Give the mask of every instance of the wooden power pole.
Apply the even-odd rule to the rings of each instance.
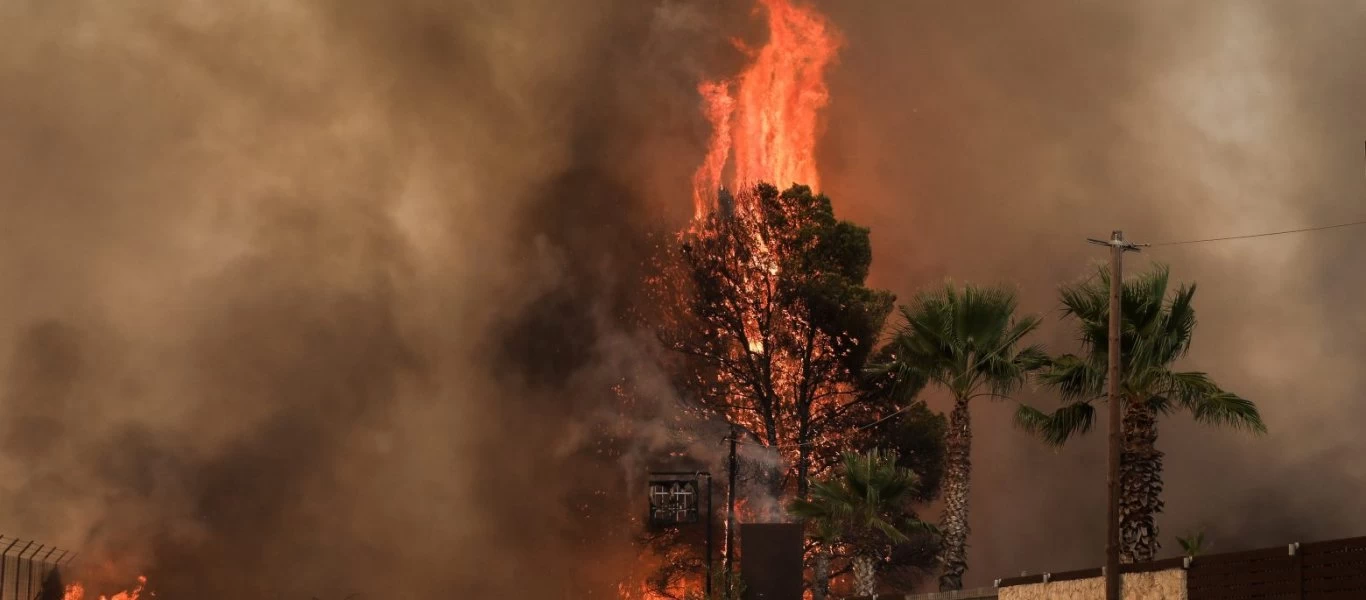
[[[1122,430],[1121,362],[1122,292],[1123,287],[1122,260],[1124,251],[1137,251],[1139,246],[1124,241],[1122,231],[1115,230],[1109,241],[1089,239],[1093,244],[1108,246],[1110,250],[1110,269],[1107,394],[1109,425],[1108,452],[1108,475],[1107,479],[1108,495],[1105,582],[1106,600],[1121,600],[1120,545],[1120,521]]]

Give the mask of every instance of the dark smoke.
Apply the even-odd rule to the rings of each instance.
[[[632,515],[649,457],[671,443],[658,424],[604,441],[602,422],[615,413],[610,385],[629,375],[647,414],[663,425],[678,401],[652,365],[649,339],[627,325],[653,231],[673,230],[688,211],[689,177],[705,134],[691,89],[705,65],[727,47],[699,7],[635,3],[457,3],[414,1],[391,3],[165,3],[115,11],[91,1],[8,5],[0,97],[0,213],[4,213],[0,274],[9,289],[0,322],[5,420],[1,432],[5,531],[81,549],[96,586],[127,584],[145,569],[163,597],[449,597],[603,595],[634,555]]]
[[[642,264],[657,239],[688,217],[690,178],[708,134],[693,87],[700,78],[735,72],[743,59],[726,38],[756,34],[746,3],[636,0],[157,3],[132,6],[73,0],[11,3],[0,9],[0,279],[8,292],[0,306],[0,499],[6,532],[84,550],[96,576],[128,579],[145,567],[166,598],[343,597],[352,592],[405,597],[602,597],[632,557],[638,478],[666,447],[686,446],[708,463],[717,445],[673,438],[657,424],[674,415],[676,399],[635,322]],[[939,3],[824,3],[847,43],[835,72],[822,172],[842,216],[873,226],[877,283],[904,295],[943,277],[1017,282],[1030,309],[1052,314],[1055,288],[1096,256],[1081,241],[1121,226],[1138,241],[1161,241],[1360,218],[1364,8],[1330,0],[1288,4],[1227,2],[1079,6],[1060,2],[973,10]],[[1205,527],[1219,550],[1362,533],[1361,517],[1340,508],[1365,490],[1353,428],[1363,340],[1350,266],[1360,253],[1349,232],[1151,251],[1146,257],[1172,262],[1177,276],[1198,281],[1202,324],[1191,363],[1262,404],[1274,433],[1257,441],[1173,423],[1163,430],[1169,468],[1167,533]],[[1055,455],[1009,428],[1007,406],[980,406],[971,577],[980,582],[1019,571],[1091,566],[1100,549],[1101,484],[1097,437]],[[612,430],[622,380],[643,391],[632,427]],[[1054,326],[1044,338],[1062,347],[1070,334]]]

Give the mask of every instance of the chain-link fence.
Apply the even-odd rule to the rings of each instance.
[[[59,568],[69,564],[77,553],[29,540],[0,535],[0,579],[0,600],[45,600],[56,590],[56,598],[61,598],[61,585]]]

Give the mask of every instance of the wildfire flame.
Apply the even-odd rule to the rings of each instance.
[[[731,189],[742,190],[763,180],[783,188],[798,182],[819,190],[815,148],[821,125],[821,111],[829,101],[824,75],[839,49],[836,33],[825,17],[810,6],[793,4],[795,0],[757,0],[756,10],[766,14],[768,41],[756,50],[737,44],[751,59],[747,67],[733,78],[701,82],[697,88],[702,100],[702,112],[714,128],[706,154],[692,179],[696,225],[718,208],[718,190],[723,187],[728,165],[731,169]],[[633,578],[617,588],[622,600],[661,600],[682,598],[701,591],[701,581],[690,581],[684,586],[660,591]],[[760,252],[751,258],[757,268],[771,277],[777,274],[777,262],[765,253],[760,242]],[[737,522],[750,520],[754,509],[743,499],[737,499]],[[750,353],[764,354],[767,350],[758,335],[748,335]],[[776,371],[791,370],[796,365],[774,364]],[[746,280],[738,284],[747,289],[758,282]],[[745,418],[732,413],[726,418],[741,421]],[[642,557],[642,564],[651,562],[650,557]],[[748,331],[754,324],[747,321],[745,326]],[[775,378],[787,379],[781,372]]]
[[[740,189],[759,181],[768,181],[782,188],[798,181],[819,190],[819,179],[814,150],[820,130],[820,114],[829,98],[824,76],[839,47],[837,36],[825,17],[812,7],[795,5],[789,0],[758,0],[767,14],[769,41],[758,50],[750,52],[753,59],[749,66],[733,80],[703,82],[698,88],[703,98],[704,113],[714,128],[706,157],[693,178],[695,213],[699,218],[716,207],[716,190],[722,186],[724,168],[733,154],[734,161],[733,189]]]
[[[144,575],[137,578],[137,583],[132,589],[120,592],[111,597],[100,595],[97,600],[139,600],[146,587],[147,579]],[[63,596],[63,600],[85,600],[86,590],[80,582],[67,585]],[[149,597],[156,597],[153,592]]]

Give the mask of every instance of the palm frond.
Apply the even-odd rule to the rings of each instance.
[[[788,504],[789,513],[814,527],[818,535],[831,540],[847,535],[864,536],[875,532],[896,544],[909,539],[897,526],[905,520],[903,510],[906,503],[913,497],[918,481],[914,473],[897,465],[897,453],[874,449],[866,453],[845,452],[842,456],[842,466],[834,477],[813,483],[809,499],[794,500]]]
[[[1046,413],[1022,403],[1017,409],[1015,419],[1016,426],[1040,437],[1047,443],[1054,446],[1060,446],[1073,437],[1087,433],[1094,427],[1096,410],[1090,402],[1075,402],[1064,406],[1050,414]]]
[[[1193,416],[1197,422],[1208,425],[1223,426],[1246,430],[1258,434],[1266,433],[1267,429],[1255,404],[1251,401],[1229,392],[1221,392],[1200,398],[1191,408]]]
[[[1051,366],[1052,360],[1041,345],[1032,345],[1023,349],[1016,355],[1015,360],[1021,369],[1028,372],[1036,372]]]
[[[910,305],[901,307],[902,322],[887,345],[894,360],[878,365],[876,374],[890,381],[901,379],[908,390],[931,382],[943,385],[958,397],[971,397],[979,387],[984,386],[999,395],[1009,394],[1023,384],[1029,372],[1041,366],[1044,361],[1037,347],[1019,348],[1023,338],[1037,329],[1042,321],[1033,316],[1016,317],[1018,302],[1015,293],[1007,287],[947,286],[919,293]]]
[[[1205,372],[1179,372],[1162,370],[1154,372],[1150,386],[1153,391],[1172,398],[1175,402],[1183,406],[1190,406],[1202,397],[1223,392],[1218,386]]]
[[[1196,285],[1182,285],[1169,295],[1170,269],[1161,264],[1124,282],[1121,299],[1123,320],[1121,333],[1122,387],[1127,397],[1139,399],[1164,415],[1179,409],[1190,412],[1197,421],[1213,425],[1229,426],[1259,433],[1267,431],[1254,403],[1222,389],[1203,372],[1172,372],[1171,365],[1188,353],[1197,323],[1193,303]],[[1085,355],[1062,355],[1041,363],[1035,374],[1037,382],[1058,392],[1067,404],[1051,415],[1032,409],[1017,411],[1016,425],[1044,436],[1052,444],[1089,430],[1095,415],[1090,403],[1103,395],[1108,361],[1108,288],[1111,274],[1102,266],[1096,277],[1060,288],[1064,316],[1075,319]]]
[[[871,519],[870,528],[883,534],[889,540],[893,543],[903,543],[910,540],[909,536],[904,533],[894,524],[880,518]]]
[[[1179,340],[1184,343],[1177,347],[1173,359],[1183,356],[1188,352],[1197,322],[1192,302],[1197,287],[1194,283],[1180,287],[1168,306],[1168,327],[1173,338]]]
[[[1110,283],[1110,274],[1108,268],[1099,267],[1096,275],[1079,282],[1063,285],[1060,289],[1064,317],[1075,317],[1084,322],[1104,322],[1108,315],[1108,291]]]
[[[1014,422],[1017,428],[1036,435],[1040,434],[1046,427],[1051,415],[1024,403],[1020,403],[1017,407],[1014,417]]]
[[[1049,360],[1047,364],[1037,372],[1036,379],[1042,384],[1059,392],[1064,401],[1081,401],[1093,399],[1101,395],[1104,391],[1105,371],[1103,367],[1093,361],[1071,354],[1065,354]]]

